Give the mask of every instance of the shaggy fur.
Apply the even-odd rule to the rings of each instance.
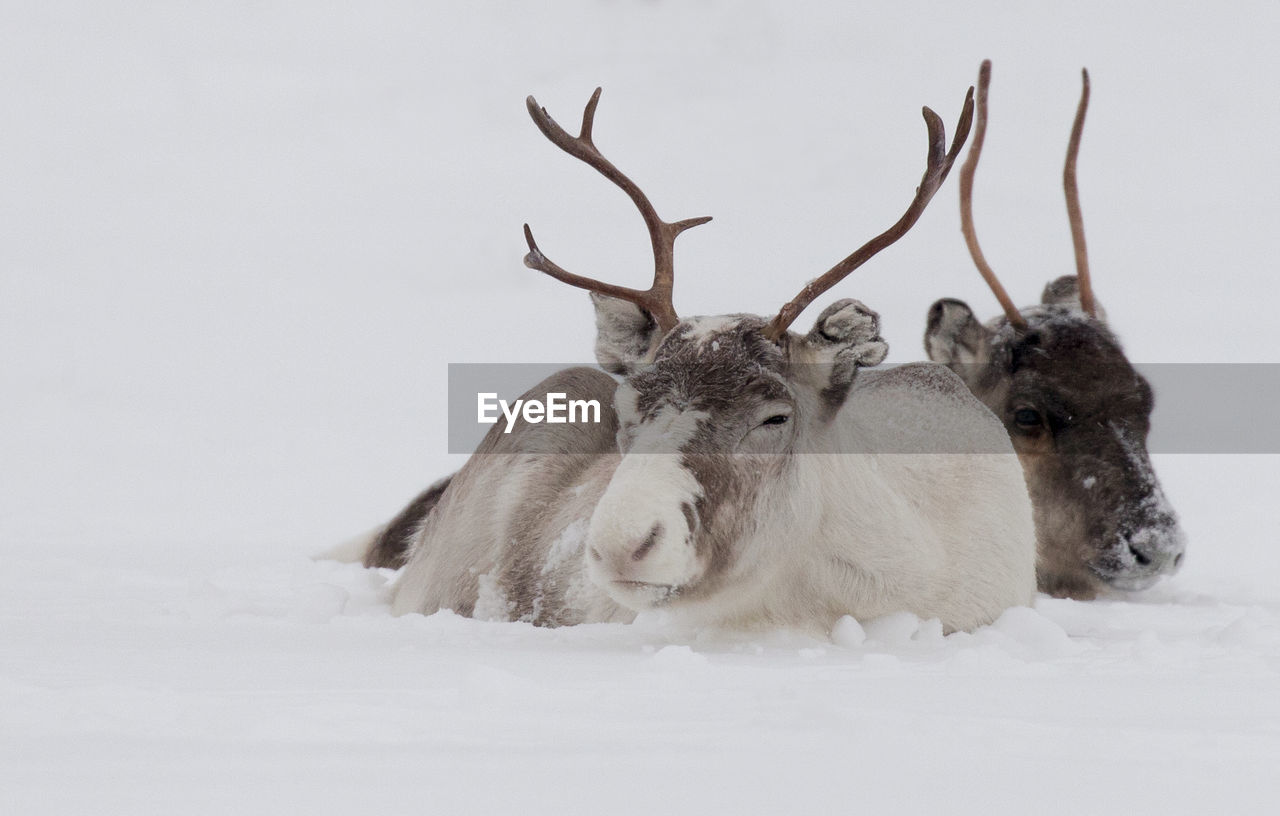
[[[1003,428],[951,372],[936,365],[918,364],[880,373],[861,369],[880,363],[886,352],[875,313],[853,300],[832,304],[807,336],[788,334],[776,345],[761,335],[765,320],[749,315],[686,319],[659,341],[636,306],[595,295],[598,327],[597,354],[603,366],[627,375],[621,384],[597,370],[570,368],[529,391],[530,398],[557,390],[607,406],[601,425],[517,425],[510,435],[492,431],[443,493],[415,536],[393,600],[396,613],[452,609],[465,615],[550,625],[629,620],[640,610],[660,608],[691,622],[739,627],[786,626],[826,629],[843,614],[868,619],[902,609],[940,620],[948,630],[964,630],[991,621],[1009,606],[1028,604],[1034,592],[1034,528],[1022,473]]]
[[[929,313],[924,345],[931,359],[950,366],[1003,423],[1022,462],[1034,508],[1039,546],[1038,582],[1041,590],[1060,597],[1093,598],[1101,588],[1140,589],[1179,569],[1186,541],[1155,475],[1145,446],[1154,400],[1149,383],[1131,366],[1099,307],[1096,319],[1081,311],[1075,276],[1064,276],[1046,286],[1040,306],[1021,310],[1029,328],[1019,333],[1002,317],[982,326],[965,303],[948,299],[935,302]]]

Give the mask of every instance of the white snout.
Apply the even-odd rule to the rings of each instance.
[[[589,578],[618,603],[638,611],[670,600],[701,576],[706,564],[698,556],[692,540],[692,510],[699,495],[699,485],[691,472],[682,466],[680,455],[667,453],[631,453],[624,457],[595,509],[588,528],[585,556]]]

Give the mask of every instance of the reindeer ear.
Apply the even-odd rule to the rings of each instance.
[[[1078,279],[1075,275],[1066,275],[1049,282],[1045,287],[1042,294],[1041,303],[1045,305],[1052,305],[1064,306],[1076,311],[1083,311],[1080,301]],[[1106,313],[1103,307],[1095,298],[1096,319],[1106,324]]]
[[[627,375],[649,359],[658,337],[657,324],[651,315],[632,302],[591,292],[590,296],[595,309],[597,329],[595,349],[597,360],[603,369],[614,374]]]
[[[846,360],[860,366],[874,366],[882,362],[888,352],[888,345],[879,334],[879,315],[861,302],[851,299],[842,299],[830,305],[819,316],[813,328],[806,337],[806,342],[812,347],[824,350],[836,359]]]
[[[989,357],[991,331],[978,322],[970,308],[964,302],[950,298],[937,300],[929,309],[924,344],[927,356],[931,361],[955,368],[984,361]]]
[[[804,361],[816,365],[816,370],[822,372],[820,385],[825,399],[835,405],[842,403],[859,368],[874,366],[882,362],[888,353],[888,345],[879,334],[879,314],[855,299],[842,299],[827,307],[819,316],[813,328],[803,339]]]

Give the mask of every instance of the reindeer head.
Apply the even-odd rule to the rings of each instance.
[[[929,311],[924,345],[931,360],[950,366],[1005,425],[1022,463],[1033,505],[1039,548],[1037,573],[1040,589],[1059,596],[1091,598],[1101,586],[1140,590],[1179,568],[1186,540],[1154,474],[1146,446],[1154,395],[1148,383],[1130,364],[1092,293],[1074,169],[1089,93],[1087,72],[1063,172],[1079,275],[1061,277],[1046,286],[1039,306],[1019,311],[1001,286],[979,248],[972,222],[972,181],[985,133],[990,62],[984,62],[978,83],[976,133],[960,177],[962,226],[972,257],[1006,312],[983,326],[963,301],[939,299]]]
[[[661,338],[652,353],[612,369],[627,373],[614,398],[619,421],[618,449],[624,455],[590,521],[587,552],[589,576],[618,602],[635,609],[667,602],[690,602],[708,598],[728,584],[745,593],[742,583],[747,575],[759,581],[770,574],[769,557],[786,537],[803,534],[812,521],[804,518],[796,469],[800,452],[834,448],[832,423],[860,368],[878,364],[887,353],[876,314],[857,301],[845,299],[825,309],[808,335],[786,333],[777,341],[766,333],[767,319],[751,315],[685,318]],[[596,296],[597,315],[603,329],[621,310],[638,311],[633,305]],[[601,361],[620,359],[610,352]]]
[[[771,319],[745,314],[679,319],[672,303],[674,238],[709,218],[669,223],[659,218],[646,196],[599,152],[592,140],[593,119],[600,92],[598,88],[586,107],[580,136],[569,136],[530,96],[527,106],[537,126],[554,144],[590,165],[626,192],[640,210],[651,236],[656,272],[649,290],[633,290],[565,272],[540,252],[526,224],[527,266],[592,293],[598,328],[596,355],[603,368],[624,378],[615,395],[620,460],[590,519],[584,556],[590,579],[620,604],[633,609],[702,602],[729,586],[748,604],[751,584],[762,585],[785,558],[782,542],[819,522],[805,511],[813,497],[800,488],[796,452],[833,450],[832,425],[861,367],[879,364],[887,352],[875,313],[855,300],[841,300],[824,310],[808,335],[791,334],[787,328],[810,302],[908,231],[943,182],[967,136],[972,114],[972,88],[949,151],[940,117],[924,108],[929,135],[928,165],[917,193],[901,220],[806,286]]]

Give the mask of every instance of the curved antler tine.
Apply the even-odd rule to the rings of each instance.
[[[526,265],[570,285],[632,302],[649,312],[662,332],[670,330],[679,321],[672,302],[674,275],[674,241],[684,230],[711,221],[710,216],[669,223],[659,218],[653,206],[640,188],[603,156],[593,142],[594,118],[602,88],[596,88],[584,110],[580,134],[575,138],[564,130],[532,96],[527,97],[526,106],[537,127],[556,146],[595,169],[627,194],[641,213],[650,234],[655,266],[653,282],[648,290],[638,290],[614,285],[570,273],[550,261],[538,248],[527,224],[524,229],[529,251],[524,260]]]
[[[675,236],[678,235],[686,230],[709,222],[714,219],[710,216],[706,216],[682,220],[668,225]]]
[[[963,147],[971,128],[975,107],[975,88],[971,85],[968,90],[956,131],[953,138],[952,144],[946,156],[947,160],[948,171]]]
[[[583,119],[580,131],[579,139],[595,147],[592,138],[592,132],[595,113],[602,91],[602,87],[597,87],[593,93],[584,109]]]
[[[592,140],[593,120],[602,90],[597,86],[584,109],[582,126],[579,137],[573,137],[551,117],[548,111],[537,103],[536,99],[531,95],[526,97],[526,106],[533,120],[541,132],[557,146],[574,156],[581,158],[587,153],[599,154]]]
[[[805,308],[815,299],[834,286],[881,251],[896,242],[917,222],[930,201],[947,177],[962,145],[968,136],[973,110],[973,87],[968,90],[962,113],[958,123],[951,151],[946,153],[945,127],[940,117],[928,107],[921,109],[928,133],[928,148],[927,165],[916,194],[903,216],[889,229],[872,239],[818,278],[808,282],[794,299],[785,304],[763,331],[764,336],[776,343]]]
[[[961,167],[959,183],[961,223],[963,234],[972,259],[1003,309],[1010,324],[1020,331],[1027,328],[1026,322],[987,262],[978,242],[972,216],[972,191],[973,179],[985,138],[987,119],[987,95],[991,72],[991,60],[984,60],[981,65],[977,90],[976,113],[977,121],[968,156]]]
[[[1064,188],[1073,241],[1080,301],[1083,311],[1091,317],[1097,317],[1096,306],[1092,290],[1086,243],[1076,176],[1077,157],[1090,94],[1090,82],[1087,70],[1082,68],[1082,90],[1069,142],[1067,157],[1064,166]]]
[[[644,291],[619,286],[574,274],[563,269],[546,257],[536,245],[529,224],[524,224],[524,232],[529,249],[523,260],[525,266],[537,270],[569,285],[613,297],[631,301],[641,305],[648,293]]]
[[[926,123],[929,143],[929,154],[928,167],[940,166],[945,160],[947,144],[946,145],[945,127],[939,115],[926,105],[922,109],[922,115]]]

